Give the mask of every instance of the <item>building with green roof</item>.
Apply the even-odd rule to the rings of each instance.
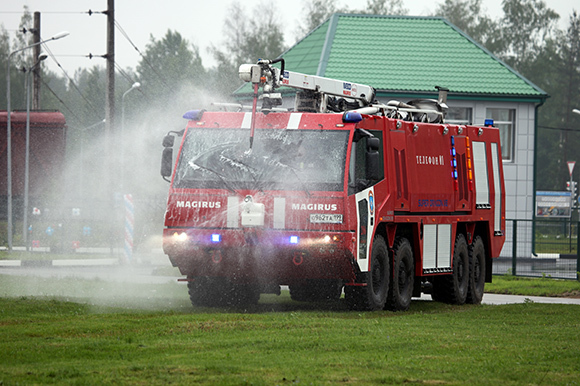
[[[532,219],[534,207],[534,150],[537,109],[549,97],[546,93],[500,60],[444,18],[430,17],[334,14],[281,55],[285,60],[285,69],[292,71],[370,85],[377,89],[377,100],[384,103],[394,99],[405,101],[420,98],[437,98],[436,86],[449,88],[448,103],[450,108],[446,120],[450,123],[483,125],[486,118],[494,119],[501,132],[506,190],[506,218],[511,219]],[[283,106],[293,106],[293,90],[282,90],[287,97]],[[237,90],[236,95],[242,99],[249,94],[250,89],[247,85]]]

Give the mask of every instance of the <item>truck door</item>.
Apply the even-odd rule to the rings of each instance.
[[[394,162],[393,162],[395,181],[395,206],[396,210],[409,210],[409,185],[407,171],[407,154],[406,137],[405,132],[401,130],[402,131],[391,131],[390,135],[393,151]]]
[[[356,194],[357,224],[357,250],[358,252],[357,261],[362,272],[367,272],[369,269],[369,260],[370,248],[374,231],[375,222],[374,218],[375,214],[375,209],[374,188],[371,187]]]
[[[468,148],[468,139],[464,136],[453,136],[451,144],[452,150],[454,180],[455,194],[455,211],[467,211],[471,206],[471,189],[469,187],[470,175],[472,168],[472,164],[471,152]]]
[[[356,259],[362,272],[367,272],[369,268],[369,259],[372,240],[375,224],[375,213],[376,203],[374,185],[378,182],[384,179],[384,148],[382,132],[371,130],[361,136],[357,137],[360,133],[355,134],[355,138],[351,148],[349,171],[349,195],[355,193],[357,226],[357,254]],[[367,154],[368,150],[367,137],[369,133],[374,137],[379,139],[380,145],[378,150],[380,160],[379,165],[375,165],[380,169],[373,172],[369,172]],[[379,177],[376,179],[369,179],[369,173],[374,174],[374,178]]]

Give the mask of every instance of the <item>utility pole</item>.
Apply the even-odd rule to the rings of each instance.
[[[114,93],[115,95],[115,47],[114,22],[115,18],[114,13],[114,0],[107,0],[108,4],[108,10],[106,11],[107,17],[107,45],[106,62],[107,84],[106,106],[105,119],[105,128],[107,137],[109,143],[114,132],[115,102]],[[110,151],[110,143],[107,144],[108,151]]]
[[[107,84],[107,91],[105,109],[105,159],[103,163],[103,179],[105,187],[105,193],[109,223],[109,240],[111,255],[113,252],[113,245],[114,241],[113,228],[114,217],[113,213],[114,207],[113,186],[111,176],[111,171],[114,167],[114,154],[113,145],[115,142],[113,139],[116,133],[115,126],[115,37],[114,33],[115,29],[115,11],[114,0],[107,0],[108,8],[106,12],[107,16],[107,45],[106,62]]]
[[[32,85],[33,89],[32,96],[33,94],[32,103],[32,110],[40,110],[40,77],[41,67],[37,66],[33,71],[33,76]],[[34,12],[33,40],[33,43],[36,44],[41,41],[41,21],[40,12]],[[34,46],[33,53],[34,63],[38,63],[41,53],[41,47],[39,43],[38,45]]]

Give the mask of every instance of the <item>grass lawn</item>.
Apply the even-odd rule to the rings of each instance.
[[[258,306],[248,310],[235,310],[192,308],[188,301],[186,287],[178,283],[146,284],[109,283],[104,281],[69,278],[35,278],[0,275],[0,384],[194,384],[365,384],[397,384],[401,383],[518,385],[523,384],[580,384],[580,306],[529,303],[513,305],[452,306],[429,301],[413,301],[410,312],[396,313],[386,311],[361,313],[347,311],[345,303],[323,303],[315,304],[292,302],[285,291],[281,296],[263,295]]]
[[[580,297],[580,281],[572,280],[563,280],[547,278],[529,278],[506,275],[502,276],[493,276],[493,283],[486,283],[485,288],[485,292],[492,293],[531,296],[541,296],[558,297],[562,296],[571,297]]]
[[[580,325],[578,306],[527,304],[503,306],[472,306],[454,307],[432,302],[415,302],[410,313],[381,312],[357,313],[320,306],[315,310],[308,307],[263,305],[250,312],[199,309],[181,312],[130,311],[55,300],[26,298],[2,298],[0,302],[0,384],[34,384],[45,383],[68,384],[189,384],[193,383],[218,384],[386,384],[409,383],[448,384],[566,384],[580,383]]]

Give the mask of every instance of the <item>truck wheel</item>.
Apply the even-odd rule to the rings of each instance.
[[[231,287],[231,305],[237,307],[244,307],[257,305],[259,301],[260,295],[260,291],[258,286],[250,284],[233,284]]]
[[[395,311],[404,311],[408,309],[410,305],[413,292],[414,282],[414,258],[412,249],[409,241],[405,238],[399,238],[395,240],[394,253],[393,275],[389,293],[388,309]]]
[[[194,307],[241,307],[254,305],[258,303],[260,295],[259,287],[248,284],[241,284],[233,283],[225,278],[197,277],[193,280],[188,282],[188,290],[191,302]]]
[[[467,298],[467,303],[474,304],[480,304],[484,294],[486,262],[485,247],[481,237],[477,236],[469,249],[470,274]]]
[[[467,243],[463,234],[458,234],[455,243],[453,258],[453,272],[451,275],[439,276],[433,278],[433,289],[432,298],[437,301],[460,305],[465,303],[467,296],[470,276],[469,259],[469,252]]]
[[[331,279],[315,279],[311,280],[308,280],[304,282],[289,285],[290,295],[293,301],[314,302],[338,300],[342,293],[342,281]]]
[[[388,249],[383,237],[379,235],[374,238],[372,247],[370,271],[366,274],[366,286],[362,287],[345,287],[345,298],[350,309],[355,310],[365,310],[370,311],[383,309],[386,302],[389,290],[390,272],[390,268],[388,256]]]
[[[195,278],[189,278],[191,279],[188,283],[188,291],[191,303],[195,307],[208,307],[215,306],[216,302],[215,295],[217,289],[215,285],[212,280],[208,277],[197,277]]]

